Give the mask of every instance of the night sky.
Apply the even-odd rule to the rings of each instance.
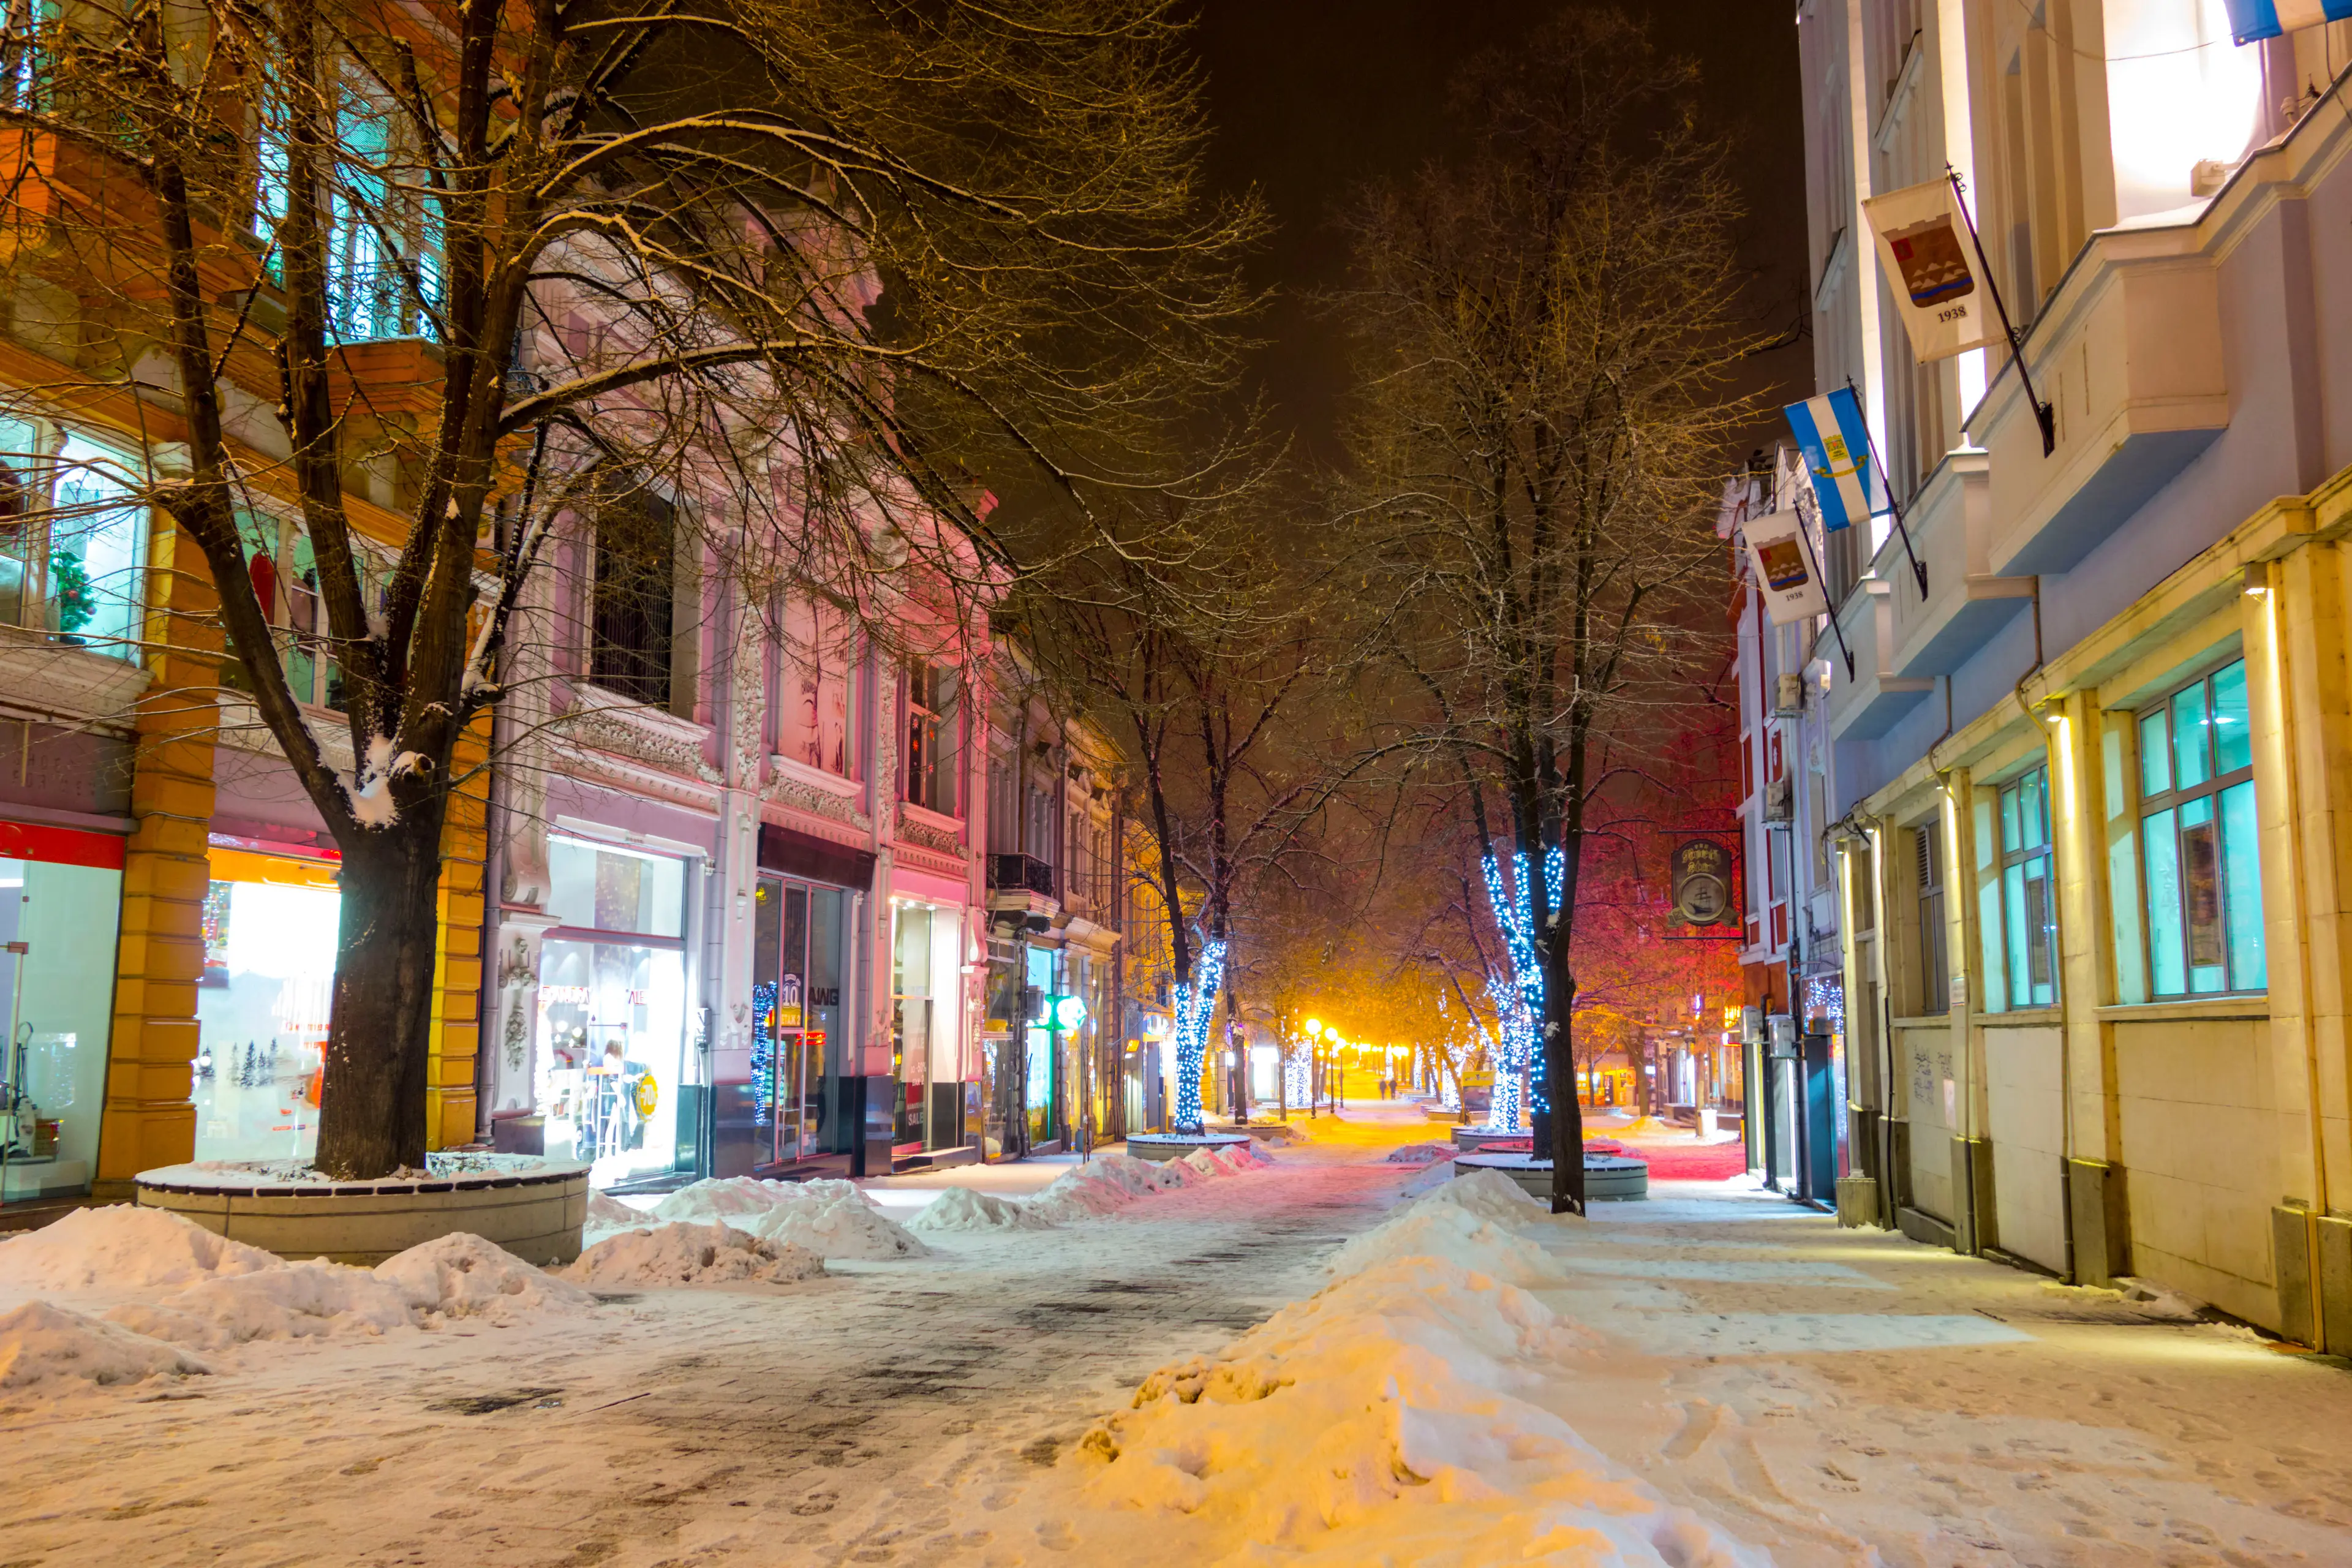
[[[1277,426],[1297,436],[1308,456],[1335,458],[1334,410],[1344,383],[1340,343],[1302,295],[1343,280],[1345,246],[1328,220],[1336,205],[1358,184],[1403,174],[1444,148],[1444,84],[1463,60],[1485,47],[1505,46],[1560,8],[1560,0],[1201,0],[1196,42],[1207,67],[1210,110],[1217,130],[1210,161],[1213,177],[1235,190],[1255,184],[1270,204],[1279,228],[1257,265],[1258,279],[1280,290],[1263,334],[1273,340],[1261,361],[1262,385]],[[1789,0],[1628,0],[1627,9],[1647,14],[1662,43],[1698,58],[1716,123],[1738,139],[1749,209],[1742,249],[1758,274],[1750,292],[1758,321],[1790,322],[1805,293],[1801,110],[1797,84],[1797,34]],[[1801,342],[1761,362],[1759,374],[1793,396],[1810,389],[1810,343]]]

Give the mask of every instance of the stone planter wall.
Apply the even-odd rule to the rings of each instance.
[[[533,1264],[568,1263],[578,1258],[588,1200],[588,1167],[571,1162],[534,1162],[541,1167],[526,1173],[481,1173],[427,1181],[262,1185],[248,1178],[224,1179],[187,1165],[142,1173],[135,1179],[138,1204],[169,1210],[216,1233],[294,1260],[322,1257],[342,1263],[370,1267],[420,1243],[468,1231]]]

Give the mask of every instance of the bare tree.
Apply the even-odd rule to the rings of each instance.
[[[753,586],[795,582],[886,627],[914,600],[997,594],[1016,569],[971,504],[963,465],[1021,462],[1066,489],[1158,481],[1118,434],[1231,378],[1224,333],[1248,302],[1230,267],[1255,216],[1201,197],[1196,83],[1164,0],[738,1],[709,6],[306,0],[195,0],[179,6],[11,5],[3,121],[16,132],[6,213],[9,283],[79,301],[79,320],[47,344],[55,376],[9,397],[28,406],[132,395],[173,430],[109,481],[177,524],[217,587],[231,671],[343,853],[343,899],[316,1164],[342,1178],[423,1164],[436,884],[447,805],[503,686],[514,614],[571,516],[610,521],[658,496],[698,498],[663,526],[702,528]],[[241,521],[264,497],[294,512],[316,558],[320,651],[341,670],[341,714],[322,714],[289,687],[278,619],[250,567]],[[372,534],[349,498],[371,472],[398,524]],[[360,353],[363,339],[424,343],[406,357]]]
[[[1654,715],[1676,700],[1720,562],[1710,527],[1709,486],[1746,407],[1727,384],[1738,359],[1760,342],[1740,328],[1731,226],[1738,212],[1722,147],[1697,126],[1694,68],[1659,56],[1639,26],[1611,10],[1572,10],[1520,48],[1475,63],[1455,89],[1468,153],[1368,199],[1354,218],[1356,280],[1339,302],[1358,342],[1360,393],[1350,434],[1359,531],[1390,622],[1383,644],[1404,731],[1416,737],[1472,823],[1512,952],[1511,974],[1540,1025],[1537,1145],[1554,1158],[1554,1211],[1582,1209],[1581,1136],[1569,1041],[1577,983],[1570,955],[1588,809],[1617,768],[1636,766]]]

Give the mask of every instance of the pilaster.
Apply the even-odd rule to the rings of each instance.
[[[215,805],[214,766],[215,699],[222,639],[215,591],[200,552],[173,524],[158,518],[151,530],[147,661],[153,681],[137,710],[131,813],[136,826],[126,845],[113,1012],[95,1190],[101,1197],[124,1195],[138,1171],[193,1159],[195,1126],[190,1087],[198,1044],[196,992],[205,960],[203,913],[209,885],[208,833]]]

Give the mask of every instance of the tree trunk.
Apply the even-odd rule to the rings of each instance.
[[[1540,1151],[1549,1142],[1554,1165],[1550,1212],[1583,1214],[1588,1205],[1582,1151],[1581,1110],[1576,1091],[1571,1024],[1576,982],[1569,963],[1563,921],[1561,934],[1541,945],[1546,970],[1540,1045],[1550,1136],[1544,1140],[1541,1128],[1533,1146]]]
[[[437,795],[410,809],[398,823],[346,847],[341,872],[341,916],[315,1163],[320,1173],[340,1180],[362,1180],[425,1167],[427,1140],[427,1089],[437,941],[441,802]]]

